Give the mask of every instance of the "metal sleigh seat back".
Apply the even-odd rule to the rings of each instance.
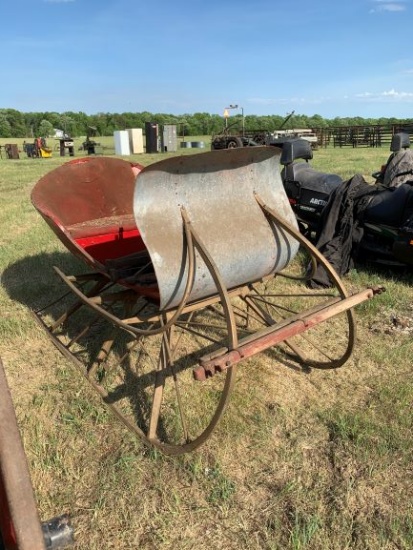
[[[184,301],[197,301],[217,293],[217,275],[225,288],[229,289],[257,281],[281,270],[293,259],[298,249],[298,242],[267,217],[257,199],[276,212],[295,229],[297,224],[281,181],[279,160],[280,150],[273,147],[256,147],[241,149],[216,151],[189,156],[169,159],[150,165],[137,175],[133,207],[136,223],[153,265],[159,289],[161,310],[176,307]],[[192,276],[192,281],[188,289],[188,279]],[[193,267],[190,276],[191,254]],[[195,242],[197,246],[189,244],[190,239]]]

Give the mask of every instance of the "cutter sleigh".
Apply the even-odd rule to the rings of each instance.
[[[306,368],[338,368],[352,355],[355,338],[354,306],[373,297],[377,290],[369,288],[349,297],[344,285],[322,255],[300,234],[280,178],[279,150],[273,147],[257,147],[203,153],[167,159],[144,168],[116,158],[91,158],[67,163],[43,177],[33,189],[32,203],[67,249],[88,266],[88,271],[79,275],[67,274],[55,266],[66,293],[35,312],[36,318],[63,354],[72,360],[119,419],[144,442],[172,455],[191,451],[205,442],[216,426],[228,402],[234,382],[237,365],[243,361],[253,384],[255,372],[248,359],[261,353],[269,354],[275,369],[281,360],[291,361]],[[325,267],[334,286],[328,292],[308,289],[305,282],[319,263]]]

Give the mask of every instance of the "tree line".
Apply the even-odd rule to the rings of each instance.
[[[178,115],[144,112],[134,113],[130,112],[118,113],[100,113],[89,115],[83,112],[23,112],[13,109],[0,109],[0,137],[7,138],[46,137],[53,136],[55,128],[62,130],[72,137],[79,137],[87,135],[88,129],[93,128],[97,135],[103,136],[112,135],[114,131],[130,128],[144,128],[146,121],[162,125],[169,124],[177,125],[178,135],[188,135],[192,136],[217,134],[223,131],[225,125],[223,116],[218,114],[200,113]],[[324,128],[342,126],[388,125],[408,122],[394,118],[383,118],[375,119],[371,118],[353,117],[327,119],[317,114],[311,116],[295,114],[285,122],[287,117],[280,115],[268,115],[264,116],[248,115],[244,116],[244,127],[246,131],[263,130],[273,131],[282,128]],[[242,114],[231,111],[230,116],[227,120],[228,127],[235,125],[238,130],[242,124]]]

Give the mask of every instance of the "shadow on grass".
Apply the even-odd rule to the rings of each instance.
[[[53,253],[43,253],[32,256],[28,256],[9,266],[2,275],[2,283],[11,299],[21,303],[34,312],[39,311],[56,301],[67,295],[71,298],[73,297],[53,269],[54,265],[64,273],[77,275],[90,272],[89,268],[72,254],[63,252],[55,252]],[[304,365],[300,365],[289,355],[276,347],[267,349],[264,353],[276,363],[281,364],[295,371],[306,373],[311,372],[311,368]],[[93,356],[99,351],[101,345],[90,338],[86,342],[90,361]],[[69,339],[77,336],[78,329],[69,324],[65,327]],[[57,319],[60,314],[56,309],[49,310],[53,318]],[[124,353],[126,343],[122,342],[119,351],[121,357]],[[97,329],[92,332],[92,336],[101,331]],[[119,342],[115,342],[114,349],[115,351]],[[209,349],[204,349],[206,354]],[[225,345],[223,339],[221,345]]]
[[[109,395],[102,398],[109,406],[120,403],[126,403],[138,427],[146,431],[151,413],[154,388],[166,383],[172,383],[175,378],[185,373],[190,373],[201,357],[221,347],[226,347],[227,337],[225,323],[221,323],[222,327],[214,335],[216,343],[212,344],[202,337],[194,335],[192,343],[181,357],[174,359],[173,367],[164,368],[161,374],[157,369],[158,358],[162,347],[159,339],[153,344],[143,345],[139,343],[137,359],[129,355],[129,346],[134,340],[133,336],[118,328],[115,337],[113,325],[88,307],[82,307],[66,322],[58,329],[65,341],[75,342],[75,347],[70,349],[76,362],[80,361],[84,367],[83,374],[87,374],[106,342],[115,339],[110,351],[117,362],[118,374],[111,379],[112,374],[105,371],[99,365],[94,380],[100,383],[105,378],[105,386]],[[77,299],[54,272],[53,265],[68,274],[80,274],[88,272],[85,264],[69,253],[56,252],[28,256],[9,266],[3,273],[2,282],[11,299],[23,304],[35,313],[46,308],[48,325],[52,324]],[[276,366],[281,365],[293,370],[307,374],[312,369],[298,364],[276,347],[268,349],[264,352]],[[158,435],[164,440],[168,440],[167,429],[159,418]],[[141,356],[146,366],[140,366]],[[83,327],[87,327],[87,332],[82,333]],[[193,381],[201,387],[200,383]]]
[[[21,303],[32,310],[38,310],[42,303],[45,304],[62,289],[62,284],[60,280],[53,270],[53,266],[59,267],[63,272],[76,273],[80,273],[85,271],[84,264],[69,253],[61,252],[56,252],[52,253],[43,253],[26,257],[7,267],[2,274],[1,279],[3,286],[11,299]]]
[[[367,258],[363,260],[359,258],[354,262],[354,268],[360,272],[375,277],[380,277],[411,285],[413,282],[413,263],[411,266],[405,265],[392,265],[376,262]]]
[[[217,344],[203,341],[202,346],[195,335],[195,343],[185,350],[182,356],[174,358],[173,367],[163,368],[162,373],[158,371],[158,359],[161,352],[161,336],[151,336],[138,344],[133,356],[129,353],[131,344],[136,344],[135,337],[109,322],[88,306],[82,306],[54,331],[51,340],[65,356],[81,368],[82,374],[86,376],[96,361],[106,342],[114,340],[110,350],[107,354],[109,368],[103,369],[104,358],[93,375],[93,384],[99,383],[107,392],[106,396],[100,396],[108,406],[120,406],[128,411],[126,417],[131,416],[138,427],[146,434],[152,410],[154,388],[165,383],[173,385],[175,379],[183,374],[192,378],[192,370],[200,356],[224,344],[222,333],[216,335]],[[11,299],[24,305],[46,324],[50,327],[74,304],[79,303],[77,298],[55,273],[53,267],[57,267],[64,273],[77,275],[91,272],[84,264],[69,253],[56,252],[49,254],[43,253],[21,259],[7,268],[2,277],[3,286]],[[163,420],[159,418],[157,433],[162,441],[168,441],[168,429]],[[111,312],[121,318],[125,316],[122,303]],[[153,322],[144,323],[144,328],[150,328]],[[201,384],[193,381],[194,387],[201,388]],[[113,282],[108,279],[107,284],[112,286]],[[52,331],[46,330],[50,337]]]
[[[2,274],[2,284],[11,299],[24,305],[50,327],[77,299],[64,284],[54,270],[55,265],[65,274],[77,274],[90,273],[85,264],[69,253],[54,252],[28,256],[9,266]],[[109,338],[113,329],[109,323],[86,307],[82,307],[62,325],[54,335],[60,342],[77,341],[76,350],[70,354],[63,353],[79,367],[79,362],[84,365],[83,374],[87,374],[102,347],[102,343]],[[138,378],[130,361],[124,361],[122,365],[124,376],[123,382],[117,384],[103,399],[109,406],[124,399],[129,400],[134,411],[135,420],[138,426],[143,426],[150,413],[150,405],[146,393],[149,388],[154,386],[155,372],[147,372]],[[119,358],[127,354],[128,339],[123,331],[119,330],[111,351]],[[90,327],[86,334],[79,336],[85,326]],[[52,343],[57,344],[52,337]],[[46,331],[50,337],[50,332]]]

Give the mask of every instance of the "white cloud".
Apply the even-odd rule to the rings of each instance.
[[[402,101],[410,102],[413,101],[413,92],[399,92],[394,89],[389,90],[380,93],[376,93],[366,92],[355,94],[355,98],[363,100],[379,101],[386,100],[390,100],[399,102]]]
[[[285,105],[305,108],[306,107],[313,107],[330,104],[336,102],[355,103],[381,103],[392,104],[396,103],[400,104],[413,102],[413,92],[400,92],[393,89],[380,92],[372,92],[366,91],[350,95],[350,94],[334,96],[302,97],[283,97],[277,98],[253,97],[246,99],[246,104],[253,107],[257,106],[266,107],[280,107]]]
[[[402,1],[394,2],[390,2],[387,0],[373,0],[375,7],[370,10],[370,13],[384,12],[398,12],[405,11],[407,8],[406,4]]]
[[[398,92],[393,89],[392,90],[383,92],[382,95],[384,97],[391,97],[397,99],[409,98],[413,98],[413,93],[411,92]]]

